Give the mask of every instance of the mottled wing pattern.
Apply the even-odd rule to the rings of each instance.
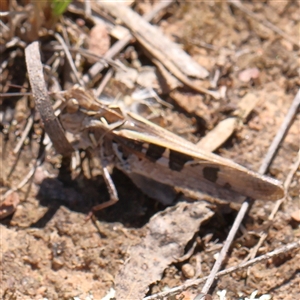
[[[153,179],[166,184],[196,191],[201,191],[213,195],[220,194],[216,189],[220,189],[222,193],[231,192],[257,199],[266,200],[276,200],[284,197],[284,191],[280,183],[276,180],[259,174],[249,170],[231,161],[214,154],[200,150],[193,144],[133,113],[129,113],[127,117],[128,121],[122,126],[113,131],[114,136],[114,140],[118,143],[120,152],[126,157],[126,161],[130,166],[131,171]]]

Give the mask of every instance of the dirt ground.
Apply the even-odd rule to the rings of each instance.
[[[84,172],[71,173],[68,164],[53,148],[45,150],[41,143],[43,137],[41,122],[37,114],[33,114],[34,102],[27,97],[1,98],[1,194],[17,186],[33,168],[42,152],[47,154],[28,182],[13,195],[20,200],[14,213],[1,220],[1,270],[0,299],[101,299],[120,282],[120,275],[133,279],[132,274],[124,272],[125,264],[134,258],[133,247],[143,246],[152,218],[168,208],[155,199],[151,199],[138,189],[128,177],[120,171],[114,169],[112,177],[117,188],[120,200],[116,205],[96,213],[94,220],[85,220],[94,205],[108,200],[108,193],[103,178],[95,166],[89,179]],[[215,73],[220,71],[217,87],[226,87],[226,97],[218,100],[185,87],[179,88],[160,97],[172,104],[173,108],[163,108],[164,127],[196,143],[221,121],[234,115],[242,98],[250,93],[257,101],[249,116],[239,126],[217,153],[253,170],[258,170],[267,150],[285,117],[300,85],[299,74],[299,49],[293,43],[225,1],[204,1],[171,5],[158,25],[171,40],[179,43],[195,60],[209,71],[211,81]],[[299,167],[288,188],[288,195],[271,222],[267,219],[276,203],[258,200],[252,205],[222,268],[227,268],[243,262],[255,246],[263,233],[268,234],[257,252],[258,256],[300,239],[300,202],[299,195],[300,173]],[[190,250],[193,243],[197,246],[184,260],[169,259],[156,283],[149,280],[149,295],[180,285],[197,274],[200,278],[208,275],[237,214],[238,205],[223,204],[208,204],[207,214],[182,247],[183,254]],[[257,264],[250,268],[227,275],[217,280],[211,292],[213,299],[221,299],[217,293],[226,289],[226,299],[244,299],[256,290],[259,296],[269,294],[273,300],[300,299],[300,254],[299,249]],[[299,3],[295,1],[248,1],[243,4],[263,20],[269,21],[295,40],[299,41]],[[298,112],[267,173],[284,183],[297,157],[300,143],[300,116]],[[1,52],[2,69],[6,60],[10,61],[2,73],[1,86],[5,92],[18,91],[14,86],[5,91],[5,81],[22,86],[27,81],[23,46],[17,45]],[[34,116],[32,128],[20,151],[16,155],[14,150],[30,116]],[[201,286],[191,289],[173,299],[193,299],[202,290]],[[153,4],[141,2],[137,8],[140,14],[151,10]],[[151,272],[151,268],[136,274],[137,283],[142,275],[146,281]],[[83,18],[68,12],[68,17],[79,24]],[[136,299],[119,293],[117,299]],[[156,260],[162,259],[159,246],[156,250]],[[142,48],[134,42],[137,53],[142,56]],[[12,51],[17,52],[14,60],[8,60]],[[86,154],[81,153],[83,160],[88,158]],[[142,62],[152,64],[145,57]],[[62,80],[62,74],[57,74],[58,80]]]

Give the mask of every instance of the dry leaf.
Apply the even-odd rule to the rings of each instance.
[[[135,245],[129,249],[129,258],[118,275],[115,280],[116,299],[142,299],[149,290],[149,285],[160,279],[166,267],[183,255],[186,244],[193,238],[195,232],[199,230],[199,226],[205,221],[212,217],[213,213],[208,207],[206,202],[197,201],[192,203],[180,202],[176,206],[167,208],[166,210],[153,216],[147,226],[147,232],[142,244]]]

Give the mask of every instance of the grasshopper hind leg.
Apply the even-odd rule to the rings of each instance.
[[[100,150],[101,168],[102,174],[108,190],[110,198],[109,200],[103,203],[97,205],[93,207],[89,214],[88,213],[87,219],[91,218],[95,212],[106,208],[113,205],[117,202],[119,201],[119,199],[117,191],[108,169],[109,166],[112,159],[112,157],[108,158],[104,153],[106,148],[109,144],[104,139],[104,138],[101,139],[99,144],[97,144],[97,143],[93,135],[94,134],[90,134],[90,137],[93,144],[96,149]],[[109,151],[112,148],[108,147]]]
[[[113,205],[117,202],[119,201],[118,195],[117,191],[110,174],[107,167],[107,163],[105,163],[102,159],[102,174],[105,182],[108,189],[109,194],[110,198],[109,200],[105,202],[94,206],[87,216],[87,220],[91,218],[94,214],[96,212],[106,208]]]
[[[101,210],[115,204],[119,200],[116,188],[111,177],[107,168],[107,166],[103,166],[102,168],[103,174],[104,179],[109,192],[110,200],[107,201],[98,205],[94,206],[92,209],[93,212],[100,210]]]

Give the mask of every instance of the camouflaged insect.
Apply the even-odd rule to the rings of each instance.
[[[73,135],[70,141],[76,149],[90,147],[99,149],[99,154],[105,165],[110,164],[129,174],[137,174],[166,185],[184,190],[199,191],[215,197],[234,201],[234,197],[246,196],[257,199],[266,200],[276,200],[284,197],[284,191],[282,185],[276,180],[249,170],[229,160],[209,152],[203,151],[190,142],[131,112],[124,113],[117,107],[103,103],[96,99],[90,91],[85,91],[80,88],[75,87],[65,94],[66,102],[65,107],[60,117],[63,126],[67,133]],[[110,191],[112,200],[100,205],[99,209],[109,206],[117,201],[117,195],[114,187],[109,187]],[[109,186],[112,182],[108,172],[104,169],[104,176]]]

